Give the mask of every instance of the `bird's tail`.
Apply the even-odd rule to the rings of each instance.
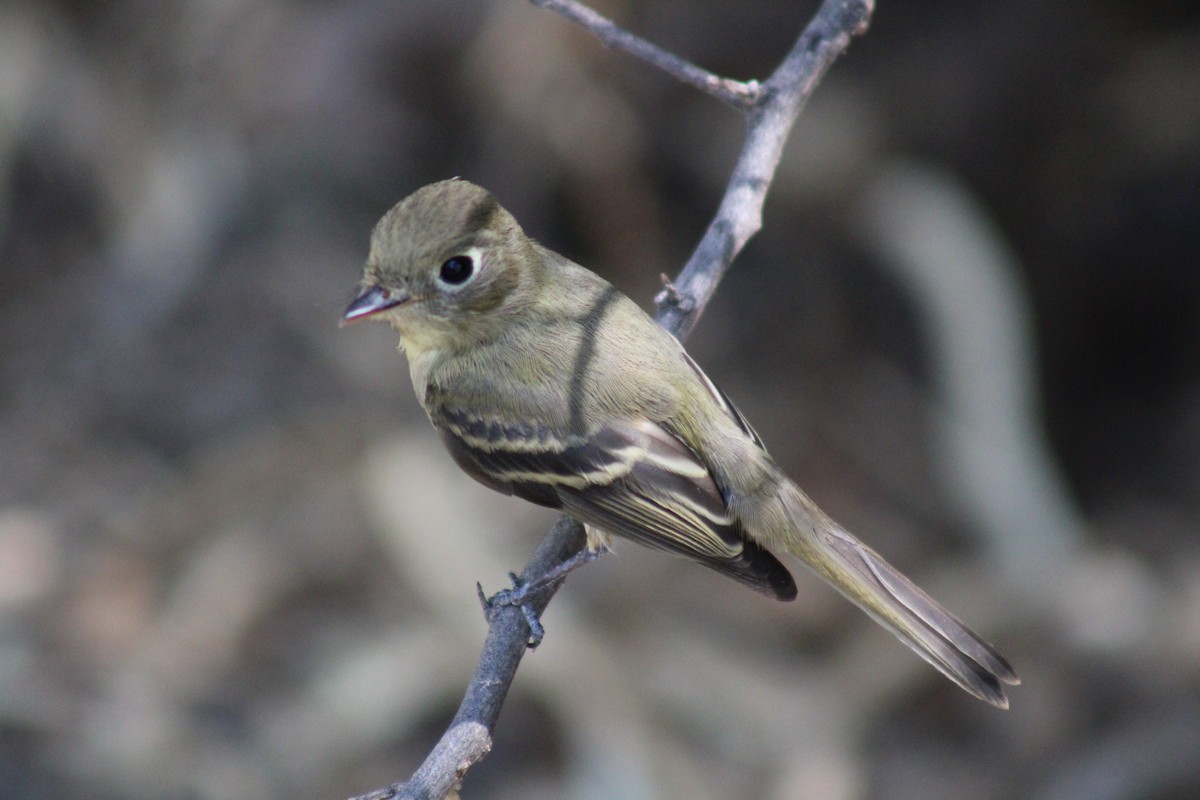
[[[1012,667],[998,652],[876,553],[822,513],[798,487],[786,481],[780,488],[780,496],[789,519],[801,534],[798,542],[789,542],[789,550],[804,560],[808,566],[947,677],[968,692],[999,708],[1009,707],[1001,684],[1015,685],[1020,682]]]

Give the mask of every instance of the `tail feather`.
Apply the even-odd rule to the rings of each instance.
[[[1010,664],[990,645],[869,548],[843,530],[833,529],[826,534],[833,561],[843,567],[832,576],[825,570],[818,570],[840,590],[936,668],[966,691],[998,707],[1007,708],[1008,702],[1001,684],[1017,685],[1019,679]]]
[[[996,650],[871,549],[821,514],[818,524],[813,524],[815,506],[796,489],[805,506],[802,511],[806,531],[813,537],[792,550],[817,573],[947,677],[969,693],[999,708],[1009,707],[1002,684],[1014,685],[1021,682],[1010,664]]]

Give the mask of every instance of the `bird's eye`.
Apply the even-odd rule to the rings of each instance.
[[[471,278],[475,270],[474,260],[468,255],[457,255],[446,260],[442,265],[439,272],[439,278],[443,283],[454,286],[461,285]]]

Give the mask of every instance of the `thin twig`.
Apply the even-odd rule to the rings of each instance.
[[[847,47],[852,37],[866,31],[874,0],[826,0],[778,68],[761,87],[755,83],[742,84],[717,77],[623,31],[598,14],[570,0],[530,0],[537,5],[563,13],[597,35],[605,43],[639,56],[683,81],[742,109],[747,116],[747,136],[716,215],[681,273],[657,299],[659,323],[682,340],[690,333],[727,269],[748,240],[762,227],[761,210],[785,144],[798,114],[828,68]],[[513,606],[497,606],[489,615],[489,630],[476,671],[458,711],[447,732],[408,782],[371,793],[355,800],[439,800],[454,791],[470,768],[490,751],[492,731],[527,644],[529,629],[520,608]],[[565,516],[558,520],[521,573],[526,580],[543,574],[580,551],[586,543],[581,524]],[[541,615],[559,585],[552,585],[536,598],[534,610]]]
[[[579,24],[598,38],[607,46],[627,52],[666,72],[681,82],[713,96],[743,111],[749,111],[762,94],[762,85],[755,81],[742,82],[714,74],[653,44],[625,30],[592,9],[573,0],[530,0],[534,5],[556,12]]]

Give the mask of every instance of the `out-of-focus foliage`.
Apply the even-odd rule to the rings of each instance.
[[[419,184],[458,174],[490,187],[534,235],[649,303],[662,273],[676,272],[715,208],[742,131],[737,114],[598,44],[565,21],[517,0],[262,0],[80,3],[6,0],[0,17],[0,798],[343,797],[407,776],[450,718],[484,636],[473,581],[495,590],[532,549],[548,517],[476,487],[451,464],[419,411],[389,330],[336,328],[377,217]],[[795,604],[775,604],[694,566],[628,545],[571,579],[546,616],[547,641],[523,663],[491,756],[469,777],[464,797],[779,798],[1194,798],[1200,788],[1200,227],[1200,18],[1183,3],[901,3],[881,1],[870,31],[831,72],[799,122],[767,207],[766,227],[735,266],[689,345],[809,494],[1001,647],[1025,679],[1006,714],[969,699],[813,579]],[[1017,365],[1033,378],[1034,449],[1049,455],[1032,483],[1051,487],[1063,530],[1005,530],[1005,514],[979,517],[948,465],[944,357],[974,330],[938,329],[926,291],[898,276],[893,244],[870,233],[880,180],[900,162],[952,178],[1014,264],[1011,285],[1032,323]],[[766,75],[814,10],[781,1],[668,2],[604,4],[620,23],[714,70],[740,79]],[[1062,545],[1029,569],[1012,566],[1051,539]],[[981,362],[967,378],[992,378],[1000,366]],[[958,235],[929,224],[930,241]]]

